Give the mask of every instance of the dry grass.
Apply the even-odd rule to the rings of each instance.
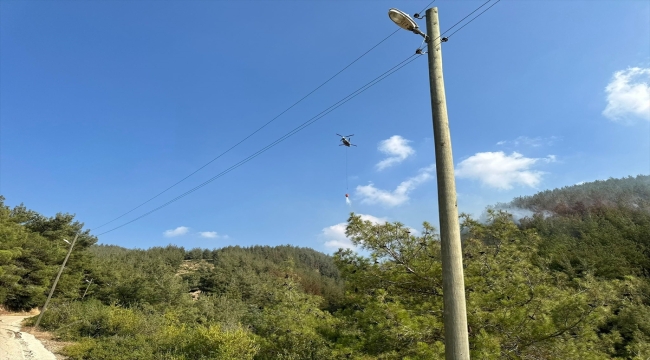
[[[40,314],[40,310],[37,308],[32,309],[28,311],[24,311],[20,312],[10,311],[6,309],[2,306],[0,306],[0,315],[5,315],[26,316],[34,316]]]

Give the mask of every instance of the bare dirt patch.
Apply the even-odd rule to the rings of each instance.
[[[33,360],[56,360],[67,359],[62,355],[56,354],[66,343],[56,341],[51,334],[41,331],[37,331],[30,327],[23,328],[21,323],[26,318],[34,316],[34,314],[25,315],[24,313],[19,315],[14,313],[6,314],[6,310],[4,315],[0,315],[0,360],[14,360],[18,359]]]
[[[64,360],[68,358],[60,354],[61,351],[64,347],[73,344],[69,342],[58,341],[55,336],[51,333],[46,331],[37,330],[32,327],[24,327],[22,332],[26,332],[32,334],[35,338],[41,342],[46,349],[54,354],[57,360]]]

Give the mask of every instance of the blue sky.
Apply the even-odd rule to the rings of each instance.
[[[21,203],[48,216],[68,211],[92,229],[126,212],[198,169],[297,101],[397,29],[386,13],[393,6],[413,15],[430,1],[92,1],[1,1],[0,5],[0,192],[11,207]],[[543,190],[594,180],[650,173],[650,3],[641,0],[589,1],[502,1],[443,44],[443,59],[460,210],[479,216],[486,206]],[[423,56],[279,145],[197,191],[133,223],[99,237],[101,243],[143,248],[165,244],[210,248],[229,245],[292,244],[329,252],[347,243],[341,231],[351,209],[372,219],[398,221],[418,229],[422,221],[438,222],[427,59]],[[119,220],[92,232],[99,234],[151,210],[212,177],[277,139],[404,59],[421,44],[421,37],[401,30],[327,84],[233,150],[156,199]],[[436,0],[443,32],[484,1]],[[339,147],[336,133],[351,134],[358,148]],[[353,206],[345,205],[345,193],[349,193]]]

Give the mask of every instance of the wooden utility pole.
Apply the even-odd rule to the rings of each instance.
[[[78,231],[71,244],[67,254],[56,277],[50,292],[34,326],[36,328],[38,328],[39,324],[55,290],[57,284],[63,271],[68,260],[71,254],[72,250],[79,235]]]
[[[426,10],[426,23],[428,39],[428,58],[436,163],[440,228],[442,261],[443,293],[443,304],[445,339],[445,359],[450,360],[469,360],[469,346],[461,244],[453,161],[443,76],[440,31],[438,16],[438,9],[434,7]]]

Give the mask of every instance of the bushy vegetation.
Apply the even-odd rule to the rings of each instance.
[[[539,233],[532,222],[519,227],[508,213],[489,210],[488,223],[481,223],[463,215],[464,241],[463,245],[470,340],[472,357],[479,359],[579,359],[644,358],[650,355],[650,321],[645,315],[650,308],[647,278],[637,277],[633,271],[618,278],[600,276],[592,269],[587,269],[579,274],[554,266],[556,260],[548,255],[569,256],[547,251],[550,240]],[[349,250],[340,251],[336,257],[350,290],[343,315],[350,322],[345,331],[358,337],[356,350],[380,359],[443,358],[442,297],[440,247],[427,224],[422,236],[408,235],[400,224],[374,225],[352,216],[348,228],[348,236],[371,253],[370,257],[362,257]],[[630,329],[624,329],[623,324],[629,324],[630,316],[635,321]]]
[[[43,304],[55,275],[67,252],[69,246],[64,240],[72,241],[76,233],[84,226],[75,220],[73,215],[60,213],[49,219],[21,205],[11,209],[4,205],[4,198],[0,195],[0,305],[10,310],[27,310]],[[76,245],[77,251],[73,252],[68,262],[67,268],[59,282],[56,295],[69,298],[76,296],[81,286],[85,271],[85,264],[91,261],[87,249],[96,242],[96,238],[83,231],[79,236]]]
[[[320,359],[326,344],[323,334],[334,317],[324,309],[342,297],[342,288],[336,279],[319,274],[319,260],[327,260],[329,267],[339,276],[329,257],[309,249],[290,247],[242,249],[236,246],[213,252],[213,260],[200,263],[183,261],[184,251],[178,247],[154,248],[147,250],[128,250],[112,246],[97,246],[90,249],[95,256],[94,266],[89,273],[96,281],[83,300],[60,298],[46,313],[41,324],[47,329],[54,330],[61,338],[78,342],[65,350],[72,359],[251,359],[304,358],[305,353]],[[321,276],[316,290],[329,289],[321,296],[311,295],[301,283],[309,284]],[[193,300],[188,291],[198,289],[202,291],[198,299]],[[265,257],[274,253],[274,259],[286,259],[274,264]],[[198,269],[188,271],[187,265],[198,264]],[[294,258],[297,253],[304,253],[302,257]]]
[[[42,325],[73,344],[64,350],[71,359],[433,359],[444,357],[440,244],[435,229],[426,223],[417,234],[400,223],[373,224],[353,214],[348,219],[347,234],[362,252],[341,249],[332,257],[308,249],[289,246],[186,250],[173,246],[136,250],[93,244],[95,239],[85,233],[80,245]],[[529,210],[532,216],[515,220],[507,211],[488,209],[485,222],[461,215],[470,343],[473,359],[647,359],[650,355],[650,176],[632,178],[608,180],[550,191],[514,200],[508,207]],[[66,247],[58,243],[82,227],[66,214],[48,220],[23,208],[10,209],[0,208],[0,280],[3,286],[0,298],[5,306],[21,310],[41,304]],[[43,244],[51,247],[52,253],[42,254]]]

